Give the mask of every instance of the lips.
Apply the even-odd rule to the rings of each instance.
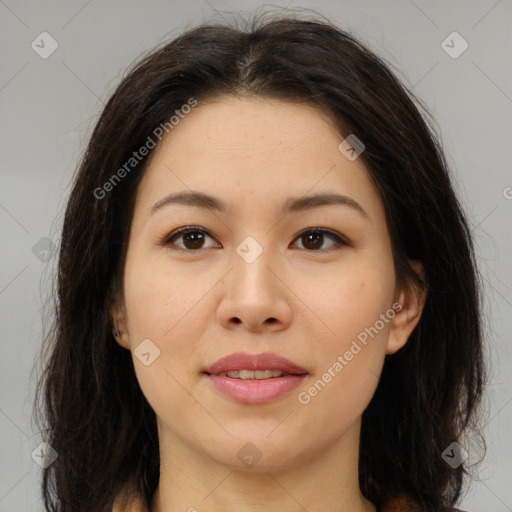
[[[243,353],[234,353],[217,361],[206,369],[203,373],[216,391],[236,402],[246,404],[264,404],[275,400],[288,394],[299,385],[307,377],[308,373],[305,369],[285,358],[273,353],[265,353],[254,355]]]
[[[308,373],[305,369],[285,358],[276,354],[270,353],[263,353],[255,355],[240,352],[234,353],[219,360],[205,370],[205,373],[212,375],[218,375],[223,372],[246,370],[258,371],[273,370],[280,370],[283,374],[294,375],[303,375]]]

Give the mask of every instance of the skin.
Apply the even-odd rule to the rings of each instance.
[[[150,163],[138,189],[124,271],[123,290],[112,313],[113,331],[119,330],[118,343],[133,352],[143,339],[150,339],[161,353],[148,367],[132,357],[140,387],[157,415],[161,458],[161,479],[152,503],[152,512],[196,509],[202,512],[316,511],[357,512],[377,510],[360,492],[357,473],[361,416],[375,392],[386,355],[401,349],[420,318],[426,292],[412,285],[398,289],[383,202],[360,157],[351,162],[337,149],[343,138],[326,115],[313,106],[262,99],[223,97],[199,103],[152,152]],[[275,352],[303,367],[310,373],[296,390],[268,404],[239,404],[218,392],[201,372],[221,357],[239,351],[251,353]],[[402,308],[307,405],[298,402],[298,394],[309,389],[350,347],[354,339],[401,300]],[[330,205],[283,215],[277,212],[285,198],[333,191],[356,200],[367,214],[346,206]],[[194,190],[208,193],[228,203],[227,212],[210,211],[193,206],[169,205],[149,215],[150,208],[169,193]],[[175,251],[158,243],[178,227],[196,225],[205,230],[203,246],[182,235],[173,240]],[[264,249],[252,264],[241,258],[235,248],[249,235]],[[325,227],[350,242],[345,246],[325,233],[316,246],[300,233],[314,227]],[[249,469],[236,455],[248,441],[256,447],[262,458]],[[421,264],[413,262],[421,275]]]

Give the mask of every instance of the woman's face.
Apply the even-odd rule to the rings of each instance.
[[[114,315],[121,332],[119,344],[132,350],[135,369],[142,390],[157,416],[161,440],[171,447],[180,445],[229,467],[251,467],[248,459],[257,460],[254,470],[280,469],[311,459],[353,431],[376,389],[385,357],[402,347],[418,320],[422,304],[417,291],[397,290],[390,240],[382,200],[361,159],[339,149],[343,139],[326,116],[313,107],[302,104],[230,97],[199,103],[153,151],[149,167],[138,189],[124,272],[124,302]],[[166,200],[170,194],[197,194],[216,199]],[[253,371],[218,376],[223,369]],[[231,354],[230,366],[213,364]],[[172,233],[187,226],[193,226],[188,233]]]

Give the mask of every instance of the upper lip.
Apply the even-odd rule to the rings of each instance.
[[[280,370],[284,373],[289,374],[307,374],[308,372],[303,368],[289,360],[283,357],[273,353],[250,354],[242,352],[237,352],[224,357],[220,359],[204,370],[207,374],[216,375],[223,372],[238,370]]]

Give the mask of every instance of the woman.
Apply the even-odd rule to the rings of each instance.
[[[47,340],[49,356],[41,382],[43,404],[40,418],[58,458],[43,473],[43,493],[47,511],[217,511],[222,510],[451,511],[460,498],[467,470],[462,438],[477,428],[477,415],[485,380],[479,305],[479,282],[468,225],[453,190],[441,146],[408,92],[381,60],[350,35],[323,20],[291,18],[257,19],[244,30],[225,25],[201,25],[150,53],[132,67],[105,106],[76,175],[65,214],[59,262],[56,320]]]

